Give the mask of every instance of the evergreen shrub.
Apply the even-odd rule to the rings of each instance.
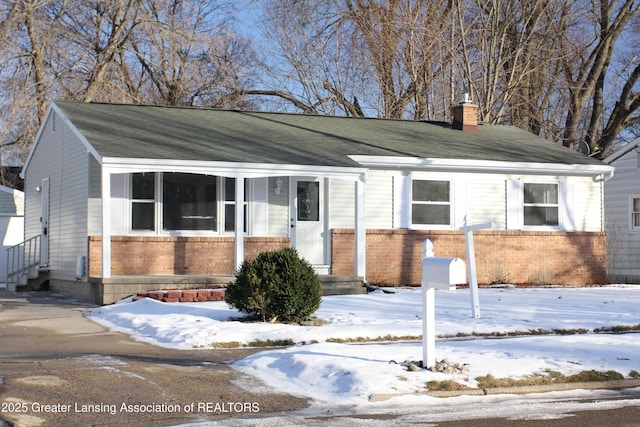
[[[235,275],[235,282],[229,285],[225,294],[226,303],[240,311],[256,319],[266,322],[299,322],[305,320],[320,307],[321,299],[321,281],[311,265],[307,260],[300,258],[296,250],[292,248],[285,248],[277,251],[268,251],[260,253],[255,260],[244,261]]]

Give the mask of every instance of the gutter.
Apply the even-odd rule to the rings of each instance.
[[[488,160],[477,160],[446,158],[393,157],[349,155],[351,159],[365,167],[373,168],[419,170],[474,172],[482,172],[528,174],[549,174],[583,176],[592,176],[596,182],[600,175],[604,181],[612,179],[615,168],[608,165],[547,163],[535,162],[511,162]]]

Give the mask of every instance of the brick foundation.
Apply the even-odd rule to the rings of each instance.
[[[199,275],[234,274],[235,270],[234,255],[234,237],[203,237],[113,236],[111,241],[112,249],[112,275]],[[290,246],[290,238],[280,238],[253,237],[245,239],[245,259],[254,259],[260,252],[268,250],[276,250]],[[99,278],[102,274],[102,263],[101,259],[102,249],[100,236],[90,236],[89,241],[89,276]]]
[[[494,283],[580,285],[599,283],[606,283],[605,232],[559,232],[490,230],[492,231],[474,231],[474,239],[478,282],[482,284]],[[367,247],[366,258],[366,273],[368,282],[386,284],[420,284],[422,244],[426,238],[433,242],[435,255],[443,257],[458,257],[466,260],[464,235],[461,231],[415,230],[368,230],[366,236]],[[349,229],[333,229],[332,234],[332,274],[345,275],[354,274],[354,231]]]

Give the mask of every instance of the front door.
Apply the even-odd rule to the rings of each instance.
[[[309,261],[319,273],[328,273],[328,269],[326,257],[326,241],[324,197],[324,184],[321,178],[292,177],[290,186],[291,192],[291,238],[293,247],[298,251],[299,255]]]
[[[40,250],[40,265],[44,266],[48,266],[49,250],[49,236],[50,232],[49,227],[49,177],[42,179],[40,191],[41,191],[41,217]]]

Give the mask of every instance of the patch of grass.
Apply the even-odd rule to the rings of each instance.
[[[415,341],[422,340],[422,336],[400,336],[384,335],[386,336],[375,337],[377,338],[365,337],[343,338],[327,338],[325,342],[338,343],[360,343],[383,342],[406,341]]]
[[[226,349],[239,348],[242,346],[240,342],[234,341],[230,341],[232,342],[213,343],[212,347],[217,348]]]
[[[617,325],[610,327],[598,328],[594,329],[595,334],[596,333],[602,332],[609,333],[623,333],[633,331],[640,331],[640,324],[639,324],[629,326],[623,325]]]
[[[222,342],[217,342],[212,344],[212,348],[225,349],[230,349],[246,347],[256,347],[260,348],[265,347],[284,347],[291,346],[297,344],[292,340],[288,339],[278,340],[261,340],[257,339],[246,344],[242,344],[238,341]]]
[[[511,387],[523,386],[542,385],[557,383],[562,377],[562,375],[554,371],[547,371],[546,374],[535,373],[521,378],[496,378],[490,374],[476,378],[479,388]]]
[[[452,380],[445,380],[443,381],[431,381],[427,382],[426,386],[427,390],[432,391],[455,391],[466,390],[471,389],[467,386]]]
[[[583,371],[573,375],[569,376],[565,382],[590,382],[605,381],[625,379],[623,375],[615,371],[611,370],[605,371],[600,371],[591,370],[587,371]]]
[[[294,341],[290,339],[276,340],[262,340],[258,339],[248,343],[245,347],[285,347],[295,345]]]
[[[520,378],[496,378],[490,374],[476,378],[479,388],[512,387],[541,385],[565,383],[588,382],[592,382],[607,381],[623,379],[623,375],[615,371],[596,371],[594,370],[582,371],[576,374],[566,376],[556,371],[546,370],[544,374],[540,373],[533,374]]]
[[[553,333],[559,335],[570,335],[581,334],[585,334],[589,332],[587,329],[579,328],[576,328],[572,329],[553,329]]]

